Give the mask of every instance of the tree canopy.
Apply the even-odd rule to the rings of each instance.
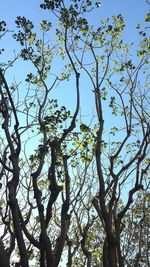
[[[149,209],[150,126],[149,107],[149,62],[150,40],[148,34],[150,18],[150,13],[145,14],[142,22],[137,24],[137,42],[126,43],[124,37],[126,24],[121,14],[115,15],[110,18],[100,18],[98,22],[92,24],[90,19],[95,9],[103,8],[100,2],[87,0],[80,1],[74,0],[45,0],[39,7],[52,15],[49,20],[45,19],[41,20],[38,30],[34,22],[23,16],[17,16],[16,21],[16,31],[12,33],[7,27],[7,22],[0,20],[0,40],[6,39],[10,33],[20,51],[14,53],[14,58],[4,62],[5,47],[0,47],[0,130],[0,261],[2,267],[16,266],[27,267],[31,266],[48,267],[78,267],[126,267],[149,266],[148,245],[149,247],[148,233],[149,223],[148,219]],[[23,80],[16,80],[14,71],[18,61],[22,63],[27,72]],[[92,99],[92,107],[88,106],[87,95]],[[9,79],[9,72],[13,73],[14,80]],[[19,74],[23,71],[18,69]]]

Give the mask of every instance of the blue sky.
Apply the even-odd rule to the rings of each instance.
[[[143,21],[143,17],[147,13],[148,9],[148,5],[146,4],[146,0],[103,0],[101,8],[96,9],[93,15],[89,14],[89,19],[93,24],[97,24],[99,20],[107,17],[111,17],[113,15],[122,14],[125,19],[126,23],[126,30],[124,34],[124,38],[129,42],[136,42],[137,36],[135,29],[137,23]],[[41,20],[44,19],[55,20],[52,16],[49,11],[42,10],[40,7],[42,0],[28,0],[24,1],[16,0],[6,0],[1,2],[1,12],[0,19],[6,21],[9,29],[13,31],[15,28],[15,20],[17,16],[24,16],[31,20],[33,20],[35,25],[38,25]],[[11,42],[6,42],[4,46],[7,46],[10,53],[15,49],[15,44]],[[69,0],[65,0],[66,4]]]
[[[55,26],[56,22],[52,14],[48,10],[44,10],[39,7],[43,0],[28,0],[24,1],[16,0],[6,0],[1,2],[1,15],[0,20],[6,20],[8,27],[12,32],[8,33],[1,41],[0,47],[5,47],[5,54],[0,56],[0,62],[8,60],[13,59],[14,55],[14,50],[19,51],[20,47],[11,37],[13,33],[16,29],[15,21],[17,16],[24,16],[29,19],[33,21],[37,30],[39,24],[42,19],[47,19],[51,21]],[[106,18],[110,17],[113,15],[122,14],[126,22],[126,26],[123,37],[126,42],[131,43],[137,44],[139,37],[137,33],[136,26],[138,22],[144,21],[144,17],[148,11],[148,5],[146,4],[146,0],[102,0],[101,2],[102,4],[100,8],[96,9],[93,13],[88,13],[89,21],[93,24],[98,25],[100,20]],[[73,109],[74,111],[75,105],[75,91],[67,83],[66,87],[61,85],[55,90],[55,94],[52,93],[52,97],[57,97],[60,99],[61,105],[67,104],[69,109]],[[12,69],[11,67],[6,74],[9,84],[15,78],[17,82],[23,81],[27,73],[32,71],[31,65],[26,62],[19,60]],[[89,85],[84,82],[81,87],[81,104],[86,108],[84,114],[85,118],[92,114],[94,96],[91,90],[87,90],[87,86],[89,89]],[[23,82],[20,86],[20,90],[23,92],[25,86]],[[54,66],[57,71],[59,63]],[[71,1],[67,0],[64,2],[67,3]]]
[[[24,16],[29,19],[33,21],[37,30],[39,24],[42,19],[46,19],[51,20],[53,24],[57,24],[55,20],[51,13],[47,10],[43,10],[39,7],[43,0],[28,0],[24,1],[16,0],[6,0],[1,2],[1,15],[0,20],[4,20],[7,22],[8,28],[12,31],[5,37],[1,40],[0,47],[4,47],[5,51],[4,55],[0,56],[0,62],[8,60],[13,59],[14,55],[14,50],[19,51],[20,47],[11,37],[12,33],[16,30],[15,22],[16,16]],[[134,44],[138,43],[139,36],[138,36],[136,28],[137,23],[143,21],[145,16],[148,11],[148,5],[146,4],[146,0],[102,0],[101,2],[102,4],[100,8],[96,9],[93,13],[89,13],[88,17],[90,22],[97,25],[101,19],[107,18],[113,15],[122,14],[124,18],[126,23],[126,27],[124,33],[124,40],[129,43],[135,42]],[[14,68],[10,68],[6,74],[8,82],[10,82],[15,78],[19,82],[24,80],[27,73],[32,71],[32,68],[29,70],[31,66],[21,60],[14,64]],[[74,108],[74,99],[75,95],[71,89],[65,88],[64,87],[62,91],[62,86],[59,86],[55,91],[57,97],[61,99],[61,104],[67,100],[68,108]],[[90,114],[92,111],[93,103],[90,98],[94,98],[92,92],[87,93],[87,85],[83,85],[81,89],[81,102],[84,106],[88,105],[88,111],[90,107]],[[21,90],[25,89],[24,88],[23,84],[21,84]],[[87,112],[84,113],[85,117],[89,115]],[[64,2],[67,3],[71,1],[67,0]],[[59,68],[56,64],[55,69]]]
[[[143,19],[143,15],[146,14],[146,13],[148,9],[148,5],[146,4],[146,0],[103,0],[101,1],[102,5],[101,8],[97,9],[97,15],[104,17],[107,17],[120,13],[124,16],[127,22],[127,25],[129,33],[133,33],[134,29],[135,26],[137,22],[142,20]],[[20,15],[21,16],[25,16],[32,20],[32,19],[37,22],[41,20],[41,18],[50,18],[50,15],[48,11],[41,10],[39,6],[42,1],[43,0],[28,0],[24,1],[14,0],[4,0],[6,1],[1,1],[1,19],[3,19],[7,21],[9,26],[14,27],[14,21],[16,17],[16,16]],[[67,3],[68,1],[69,0],[64,1]],[[91,19],[92,19],[93,22],[93,16]]]
[[[51,20],[53,24],[57,24],[55,20],[51,13],[47,10],[43,10],[39,7],[43,0],[28,0],[24,1],[16,0],[6,0],[1,2],[1,15],[0,20],[6,20],[8,27],[11,31],[6,37],[4,37],[1,41],[0,47],[4,47],[6,51],[5,51],[4,55],[0,56],[0,61],[5,61],[13,58],[14,54],[14,50],[19,51],[20,47],[11,37],[12,33],[16,30],[15,25],[15,20],[17,16],[24,16],[34,22],[36,29],[42,19],[46,19]],[[107,18],[113,15],[122,14],[124,18],[126,23],[126,27],[124,33],[124,40],[129,43],[134,42],[135,44],[138,43],[138,36],[136,28],[137,23],[143,21],[145,16],[148,11],[148,5],[146,4],[146,0],[103,0],[100,8],[96,9],[93,13],[89,13],[88,17],[90,22],[97,25],[101,19]],[[61,105],[66,105],[73,110],[75,109],[75,92],[74,88],[72,89],[70,85],[64,86],[61,85],[56,89],[54,95],[52,92],[52,97],[58,97]],[[14,78],[19,82],[24,80],[27,73],[32,71],[31,65],[21,60],[14,64],[14,68],[10,68],[6,74],[9,85]],[[83,82],[81,88],[81,104],[84,108],[83,114],[86,121],[86,117],[87,118],[91,119],[91,116],[93,108],[93,104],[94,96],[91,90],[87,90],[87,86],[89,89],[89,84]],[[21,93],[25,88],[25,84],[22,82],[20,86]],[[65,3],[70,2],[69,0],[66,0]],[[56,63],[56,71],[58,67]],[[106,119],[106,125],[108,122]]]
[[[113,15],[121,14],[124,16],[126,23],[126,29],[124,33],[124,39],[130,43],[133,41],[136,43],[138,37],[137,32],[135,28],[138,22],[143,21],[143,17],[144,17],[148,10],[148,5],[146,4],[146,0],[101,0],[102,5],[101,8],[95,10],[93,14],[89,14],[89,20],[94,24],[98,24],[99,20],[105,18],[110,17]],[[15,20],[17,16],[24,16],[31,20],[33,20],[35,25],[38,25],[42,19],[48,19],[55,23],[54,18],[49,11],[42,10],[40,7],[42,0],[28,0],[24,1],[16,0],[6,0],[1,2],[1,12],[0,19],[6,21],[9,29],[13,31],[15,30]],[[15,42],[10,38],[8,42],[8,36],[2,40],[0,46],[4,45],[5,46],[8,58],[13,57],[13,52],[17,47]],[[66,4],[69,0],[65,0]]]
[[[135,44],[138,43],[138,36],[136,26],[138,22],[144,21],[144,17],[148,11],[148,5],[146,4],[146,0],[102,0],[101,3],[102,3],[101,7],[88,15],[91,23],[97,25],[100,20],[104,18],[110,17],[113,15],[122,14],[125,20],[126,24],[124,35],[124,39],[129,43],[134,42]],[[1,15],[0,19],[6,21],[9,29],[13,31],[15,28],[15,20],[17,16],[24,16],[29,19],[33,21],[37,28],[39,23],[43,18],[44,19],[52,20],[52,23],[55,24],[54,18],[48,10],[43,10],[39,7],[43,0],[28,0],[24,1],[16,0],[6,0],[1,2]],[[83,113],[83,119],[91,120],[93,108],[94,95],[89,85],[85,80],[81,84],[81,104],[84,108]],[[61,105],[67,105],[67,108],[74,110],[75,108],[75,91],[72,85],[65,85],[61,85],[55,90],[54,95],[52,92],[52,97],[56,97],[60,99],[59,100]],[[14,68],[10,68],[6,75],[9,85],[14,78],[19,82],[24,80],[27,73],[32,71],[32,67],[30,71],[30,64],[28,65],[21,60],[14,64]],[[14,50],[19,51],[20,47],[16,43],[11,37],[12,33],[10,32],[7,36],[2,39],[0,46],[6,48],[6,53],[0,57],[0,61],[3,60],[5,61],[13,58]],[[21,92],[26,89],[25,85],[22,81],[20,88]],[[111,122],[107,119],[104,126],[108,127]],[[106,111],[105,118],[108,117],[107,113]],[[58,67],[56,63],[56,71]],[[66,4],[69,0],[65,1]]]
[[[125,19],[127,27],[126,26],[125,36],[128,41],[131,42],[136,40],[137,36],[135,29],[137,22],[143,21],[143,17],[147,13],[148,9],[148,5],[146,4],[146,0],[103,0],[101,8],[95,10],[94,14],[89,16],[89,20],[90,18],[91,23],[97,24],[99,20],[107,17],[111,17],[113,15],[122,14]],[[14,31],[15,27],[15,20],[17,16],[24,16],[31,20],[33,20],[36,26],[42,19],[47,19],[51,20],[52,16],[49,11],[42,10],[40,7],[42,0],[28,0],[24,1],[16,0],[6,0],[1,2],[1,12],[0,19],[6,21],[9,29]],[[9,49],[14,49],[10,44]],[[69,0],[64,1],[67,3]],[[6,45],[9,45],[7,42]]]

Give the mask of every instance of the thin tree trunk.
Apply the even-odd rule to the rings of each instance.
[[[90,252],[87,260],[87,267],[91,267],[92,266],[91,263],[92,265],[91,258],[92,254]]]

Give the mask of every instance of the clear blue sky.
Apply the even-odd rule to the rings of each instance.
[[[136,44],[139,38],[137,33],[136,26],[138,22],[142,22],[145,16],[148,11],[148,5],[146,4],[146,0],[101,0],[102,5],[101,8],[95,10],[93,14],[89,14],[89,19],[91,23],[97,25],[100,20],[104,18],[110,17],[113,15],[122,14],[126,22],[126,28],[124,34],[124,39],[129,43],[133,42]],[[48,10],[43,10],[39,7],[43,0],[21,0],[6,0],[1,2],[1,15],[0,20],[6,20],[9,30],[16,31],[15,20],[17,16],[24,16],[29,19],[33,21],[37,28],[39,23],[42,19],[47,19],[51,21],[55,24],[54,18]],[[4,55],[0,56],[0,61],[5,61],[13,58],[14,54],[14,50],[19,51],[20,47],[16,43],[11,37],[12,32],[1,40],[0,47],[4,47],[6,51]],[[11,69],[7,73],[7,79],[11,80],[15,77],[17,80],[19,82],[24,79],[27,72],[32,70],[27,69],[27,65],[20,61]],[[81,93],[82,98],[84,103],[90,103],[91,99],[91,93],[87,94],[87,88],[82,88]],[[72,90],[67,90],[67,99],[74,99]],[[56,92],[62,100],[64,93],[59,87]],[[68,104],[74,106],[70,100]],[[65,0],[65,3],[70,2],[69,0]],[[90,106],[92,108],[92,102]]]
[[[127,25],[124,37],[128,42],[134,41],[136,44],[137,34],[135,29],[137,22],[143,21],[143,17],[144,17],[148,10],[148,5],[146,4],[146,0],[101,0],[102,5],[101,8],[97,9],[94,15],[90,16],[89,20],[90,19],[92,23],[97,24],[99,20],[110,16],[119,14],[121,13],[124,17]],[[7,0],[1,1],[0,14],[0,20],[6,20],[9,30],[15,30],[15,20],[17,16],[24,16],[31,20],[33,20],[35,25],[38,25],[42,19],[47,19],[51,20],[52,17],[49,11],[42,10],[40,7],[42,0],[13,0]],[[7,53],[8,58],[13,57],[13,52],[17,47],[15,42],[11,38],[8,42],[8,37],[2,40],[0,47],[5,46]],[[69,0],[65,0],[66,4]],[[22,73],[21,77],[23,77],[23,69]],[[0,59],[1,62],[1,56]]]
[[[97,9],[92,14],[89,14],[89,19],[91,23],[97,25],[100,20],[104,18],[110,17],[113,15],[122,14],[126,22],[126,28],[124,34],[124,40],[130,43],[133,42],[136,44],[139,38],[137,33],[136,26],[138,22],[142,22],[144,19],[144,17],[148,11],[148,5],[146,4],[146,0],[102,0],[101,3],[102,3],[101,8]],[[54,18],[48,10],[43,10],[39,7],[43,0],[28,0],[24,1],[18,0],[6,0],[1,2],[1,15],[0,20],[6,20],[9,30],[16,31],[15,20],[17,16],[24,16],[29,19],[33,21],[37,28],[39,23],[43,18],[44,19],[52,20],[52,23],[55,24]],[[23,61],[19,61],[14,67],[10,69],[7,73],[7,80],[11,82],[14,78],[19,82],[24,80],[27,73],[33,71],[29,69],[30,65]],[[4,55],[0,56],[0,61],[5,61],[13,58],[14,54],[14,50],[19,51],[20,47],[16,43],[11,37],[12,32],[1,40],[0,47],[4,47],[6,51]],[[58,87],[55,92],[56,96],[60,99],[61,104],[66,105],[70,108],[74,109],[75,102],[74,96],[75,98],[74,90],[67,85],[69,88]],[[88,111],[90,115],[89,120],[91,115],[93,105],[93,101],[94,97],[92,91],[87,89],[87,85],[84,83],[81,89],[81,105],[89,107],[84,111],[85,118],[88,117]],[[25,90],[23,84],[21,86],[21,90]],[[70,2],[69,0],[65,0],[65,3]],[[51,96],[55,98],[55,94]],[[57,68],[57,64],[55,67]]]
[[[102,4],[101,8],[100,8],[95,11],[95,16],[92,15],[90,19],[92,23],[97,23],[102,18],[109,17],[113,15],[122,14],[124,17],[127,25],[126,32],[126,36],[129,41],[134,41],[137,37],[135,30],[136,24],[140,21],[142,21],[144,16],[148,10],[148,5],[146,4],[146,0],[101,0]],[[15,28],[15,20],[17,16],[24,16],[29,19],[34,21],[35,25],[39,23],[43,19],[51,19],[51,15],[49,11],[43,10],[39,7],[43,0],[28,0],[24,1],[16,0],[6,0],[1,2],[1,6],[0,19],[6,21],[9,29],[14,30]],[[66,4],[69,0],[65,0]],[[11,49],[15,47],[10,47]]]
[[[131,42],[136,40],[137,36],[135,29],[137,23],[143,20],[143,16],[145,15],[148,10],[148,5],[146,4],[146,0],[102,0],[102,7],[96,10],[94,15],[90,16],[91,23],[98,23],[99,20],[113,15],[122,14],[124,17],[127,25],[126,30],[126,36],[127,40]],[[1,6],[0,19],[6,21],[9,29],[14,31],[15,27],[15,20],[17,16],[24,16],[31,20],[33,20],[36,26],[42,19],[51,19],[52,17],[49,11],[43,10],[39,7],[43,0],[28,0],[24,1],[16,0],[6,0],[1,2]],[[9,46],[10,50],[15,48],[7,43],[5,44]],[[66,4],[69,0],[65,0]]]
[[[100,17],[107,17],[120,13],[125,17],[129,31],[129,33],[132,33],[137,22],[142,20],[143,16],[147,11],[148,9],[148,5],[146,4],[146,0],[102,0],[101,3],[102,3],[102,7],[98,9],[97,14],[98,12]],[[16,0],[4,0],[6,1],[1,1],[1,19],[7,20],[9,27],[10,25],[13,29],[14,27],[14,21],[16,17],[16,16],[20,15],[21,16],[25,16],[32,20],[37,21],[37,22],[41,20],[41,18],[49,17],[50,18],[49,12],[47,11],[41,10],[39,6],[42,1],[43,0],[28,0],[24,1]],[[66,3],[69,0],[65,0]],[[92,20],[93,22],[93,17]]]

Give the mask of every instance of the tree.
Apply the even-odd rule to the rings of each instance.
[[[141,38],[140,45],[135,54],[134,45],[124,44],[123,35],[125,24],[122,15],[114,16],[110,19],[101,20],[97,28],[89,24],[87,16],[93,10],[92,1],[85,0],[81,3],[74,0],[66,6],[63,0],[58,1],[44,1],[40,8],[49,9],[57,18],[59,25],[53,28],[56,32],[56,40],[49,42],[49,35],[53,25],[50,21],[43,20],[40,25],[41,31],[41,37],[35,32],[33,22],[20,15],[16,20],[18,31],[12,36],[21,44],[22,49],[15,59],[7,65],[1,63],[0,76],[0,101],[1,147],[0,154],[1,172],[1,216],[3,227],[0,246],[0,256],[4,255],[7,260],[4,266],[28,266],[53,267],[60,266],[62,260],[66,262],[67,266],[93,266],[116,267],[146,265],[149,258],[142,255],[144,250],[147,256],[148,247],[142,242],[142,233],[147,237],[147,190],[148,186],[147,178],[150,164],[149,157],[150,130],[149,121],[149,88],[148,64],[150,43],[147,34],[147,26],[142,30],[140,24],[136,25]],[[6,77],[8,69],[14,64],[18,57],[22,59],[26,65],[32,64],[32,69],[25,79],[26,89],[20,89],[19,83],[15,82],[9,84]],[[74,112],[67,109],[64,98],[62,107],[51,95],[57,86],[75,88],[76,95]],[[91,90],[93,97],[94,113],[89,119],[84,121],[82,114],[82,105],[80,110],[80,98],[82,86],[85,86],[85,78],[87,90]],[[1,39],[7,32],[6,23],[1,21]],[[137,238],[136,226],[140,222],[140,234]],[[136,253],[133,249],[135,243],[140,245]],[[133,238],[130,239],[127,232],[127,224]],[[145,18],[145,23],[149,23],[149,13]],[[55,64],[61,66],[56,71]],[[139,204],[135,201],[138,194]],[[97,1],[95,5],[99,7]]]
[[[126,218],[125,225],[126,229],[124,230],[125,232],[124,245],[124,249],[123,249],[126,254],[125,256],[124,254],[125,261],[127,266],[138,266],[140,262],[141,263],[145,266],[149,266],[148,251],[148,247],[147,249],[148,241],[148,214],[149,210],[148,206],[149,198],[149,192],[145,193],[144,198],[140,192],[138,195],[136,201],[130,212],[131,212],[131,214],[127,213]],[[128,242],[125,241],[128,240]]]

